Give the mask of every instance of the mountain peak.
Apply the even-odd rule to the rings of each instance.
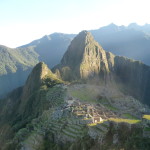
[[[51,72],[47,66],[44,62],[39,62],[33,69],[28,78],[25,84],[23,91],[23,97],[26,97],[32,93],[37,89],[39,88],[42,83],[42,79]]]
[[[62,64],[64,65],[75,66],[79,64],[81,60],[85,50],[86,45],[90,43],[93,43],[94,39],[90,32],[89,32],[85,30],[83,31],[81,31],[72,41],[63,57],[61,61]]]
[[[31,74],[35,75],[39,75],[39,79],[43,79],[49,72],[51,72],[48,67],[44,62],[39,62],[35,67],[32,72]]]
[[[86,30],[81,31],[75,38],[74,38],[72,42],[75,42],[79,41],[85,43],[83,44],[87,44],[89,41],[90,40],[94,40],[94,39],[91,33]]]
[[[79,33],[77,36],[86,36],[90,34],[92,34],[86,30],[84,30],[80,32]]]
[[[88,43],[93,41],[94,39],[91,33],[85,30],[81,31],[76,37],[78,39],[83,39],[83,41],[85,44],[89,44]]]
[[[100,71],[104,72],[108,72],[108,65],[106,53],[103,49],[94,39],[91,33],[85,30],[81,32],[72,40],[72,41],[66,52],[63,57],[59,66],[57,66],[60,70],[61,75],[62,73],[62,78],[65,80],[70,80],[78,78],[89,78],[95,74],[99,75]]]

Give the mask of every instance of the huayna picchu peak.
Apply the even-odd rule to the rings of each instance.
[[[104,51],[102,47],[96,42],[90,32],[86,31],[82,31],[73,39],[71,43],[63,57],[60,64],[54,68],[60,69],[59,70],[61,75],[64,80],[68,80],[85,79],[91,77],[95,76],[93,75],[98,75],[103,74],[103,76],[106,76],[109,72],[109,67],[113,65],[113,62],[111,62],[112,58],[114,57],[113,54]]]
[[[13,91],[4,99],[0,100],[0,150],[108,150],[112,149],[117,150],[144,150],[150,150],[150,107],[149,109],[150,101],[150,67],[138,61],[133,60],[120,56],[116,56],[110,52],[105,51],[99,43],[95,41],[91,33],[87,31],[82,31],[72,40],[60,63],[54,67],[51,71],[44,62],[39,62],[32,70],[24,86],[18,88]]]
[[[104,50],[94,39],[90,32],[84,31],[82,31],[73,39],[62,59],[60,64],[54,67],[53,71],[60,75],[63,80],[69,81],[73,81],[82,79],[85,80],[97,78],[106,84],[109,84],[114,83],[121,86],[124,90],[125,91],[134,96],[145,103],[150,104],[149,98],[150,94],[150,86],[149,88],[150,82],[150,78],[149,80],[150,72],[150,67],[138,61],[134,61],[134,60],[119,56],[116,56],[111,53]]]

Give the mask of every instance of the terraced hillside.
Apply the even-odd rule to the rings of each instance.
[[[80,92],[79,96],[73,92],[81,91],[85,88],[83,95],[90,92],[87,90],[93,88],[93,85],[86,87],[87,85],[83,84],[63,85],[55,85],[52,89],[50,88],[46,94],[47,100],[52,102],[52,105],[47,110],[43,110],[42,114],[37,118],[33,119],[30,123],[27,123],[25,128],[18,130],[14,137],[10,146],[12,148],[15,142],[15,148],[18,147],[18,149],[31,149],[35,150],[39,149],[43,150],[50,149],[55,150],[62,149],[60,150],[81,149],[89,150],[96,149],[109,149],[110,147],[116,149],[123,148],[127,149],[130,147],[140,149],[143,147],[147,150],[149,149],[148,135],[146,135],[148,132],[147,122],[146,124],[141,117],[141,110],[135,107],[129,115],[128,110],[121,111],[117,106],[125,103],[120,100],[118,103],[118,98],[122,99],[121,98],[121,93],[113,94],[118,92],[116,91],[109,95],[110,91],[104,91],[105,87],[99,87],[98,92],[98,98],[95,92],[95,101],[87,101],[83,100]],[[57,93],[58,89],[65,90],[65,95],[63,103],[56,96],[59,92]],[[129,101],[131,106],[136,100],[122,94],[122,98],[127,99],[128,97],[128,103]],[[139,115],[138,118],[133,118],[132,114],[135,109],[136,108]],[[93,122],[92,118],[97,117],[99,113],[102,120]],[[140,107],[148,111],[150,110],[147,106],[140,104]],[[139,141],[144,141],[143,145],[139,145]],[[135,141],[134,147],[129,141]],[[94,114],[87,109],[89,108],[93,110]],[[142,117],[149,118],[149,115]],[[111,107],[107,107],[108,102]],[[117,109],[110,109],[114,107]],[[101,97],[105,95],[105,98]],[[93,115],[97,113],[97,116]],[[128,136],[129,132],[131,136]],[[128,134],[125,134],[126,131]]]

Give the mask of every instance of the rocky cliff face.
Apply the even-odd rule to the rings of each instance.
[[[61,64],[55,67],[55,68],[59,69],[61,75],[64,80],[68,80],[85,79],[92,77],[96,75],[103,75],[104,78],[110,71],[110,68],[109,68],[113,63],[114,62],[110,60],[114,57],[113,54],[104,51],[102,47],[96,42],[91,34],[92,33],[90,33],[86,31],[82,31],[76,36],[69,46],[67,51],[64,55],[61,61]]]

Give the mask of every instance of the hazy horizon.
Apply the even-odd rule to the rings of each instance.
[[[149,15],[150,11],[148,7],[150,2],[147,0],[131,0],[133,1],[125,0],[105,0],[107,1],[99,0],[88,1],[82,0],[83,1],[76,0],[78,1],[68,0],[61,1],[55,0],[57,1],[45,0],[27,0],[23,2],[22,1],[12,0],[6,1],[2,0],[0,3],[0,16],[1,20],[0,31],[0,45],[3,45],[14,48],[18,46],[26,44],[45,35],[50,34],[55,32],[68,33],[77,33],[83,30],[88,30],[97,29],[103,26],[113,23],[119,25],[124,25],[126,26],[131,23],[135,22],[138,24],[143,25],[147,23],[150,24],[150,20]]]

